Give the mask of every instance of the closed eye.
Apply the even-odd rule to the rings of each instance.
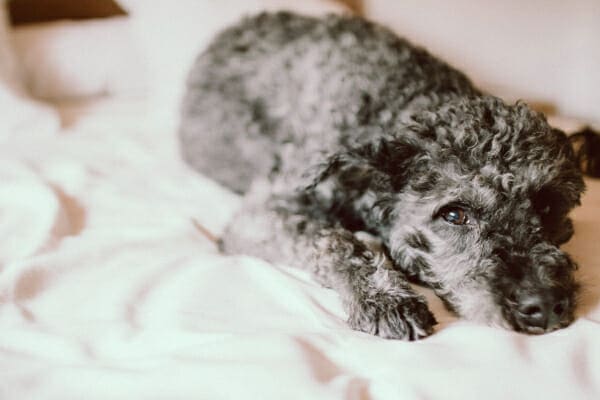
[[[539,213],[543,215],[547,215],[550,214],[551,209],[550,205],[547,205],[543,207],[539,210]]]
[[[552,223],[556,220],[559,220],[566,215],[570,208],[569,203],[560,192],[551,188],[543,188],[531,198],[535,211],[541,216],[543,221],[548,223]]]

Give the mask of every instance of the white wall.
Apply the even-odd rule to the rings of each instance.
[[[463,70],[481,87],[493,93],[509,93],[515,97],[531,101],[542,101],[552,103],[563,114],[600,122],[600,0],[424,0],[364,0],[363,5],[364,14],[371,19],[385,23],[399,33]]]

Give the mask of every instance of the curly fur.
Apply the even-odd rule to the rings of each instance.
[[[247,18],[221,33],[193,65],[183,106],[180,136],[184,158],[196,169],[246,196],[244,205],[222,236],[222,248],[229,253],[245,253],[311,270],[318,281],[339,292],[353,328],[388,338],[419,339],[432,333],[435,320],[424,299],[410,288],[409,280],[433,288],[449,307],[465,318],[536,334],[566,326],[573,320],[576,288],[573,261],[557,247],[569,239],[574,231],[566,213],[579,203],[584,184],[565,134],[549,126],[544,117],[521,103],[509,105],[476,89],[465,75],[380,26],[357,17],[329,16],[319,19],[286,13],[264,14]],[[443,216],[448,207],[458,207],[470,216],[468,224],[450,224]],[[360,238],[359,231],[367,231],[381,241],[383,250]],[[550,321],[539,305],[550,302]],[[529,323],[527,317],[541,317],[545,323]]]

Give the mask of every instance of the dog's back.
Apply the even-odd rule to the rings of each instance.
[[[320,19],[285,13],[264,14],[248,18],[221,33],[197,60],[189,76],[188,89],[183,105],[180,135],[184,157],[194,168],[239,192],[245,192],[254,177],[280,173],[301,174],[303,168],[340,147],[371,139],[375,135],[387,133],[402,118],[419,108],[433,106],[450,97],[477,93],[464,75],[396,36],[386,29],[359,18],[333,15]]]

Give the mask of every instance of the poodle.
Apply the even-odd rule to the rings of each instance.
[[[331,15],[319,18],[279,12],[251,16],[221,32],[193,64],[183,102],[179,136],[184,159],[197,171],[244,195],[244,203],[219,240],[225,253],[241,253],[310,270],[318,282],[339,292],[351,328],[386,338],[413,340],[431,335],[436,321],[426,302],[409,284],[414,283],[431,287],[449,309],[466,319],[532,334],[554,331],[573,322],[578,284],[573,273],[576,266],[570,256],[558,248],[573,235],[573,225],[566,214],[579,203],[585,184],[566,134],[549,126],[544,116],[521,102],[508,104],[477,89],[464,74],[381,26],[356,16]]]

